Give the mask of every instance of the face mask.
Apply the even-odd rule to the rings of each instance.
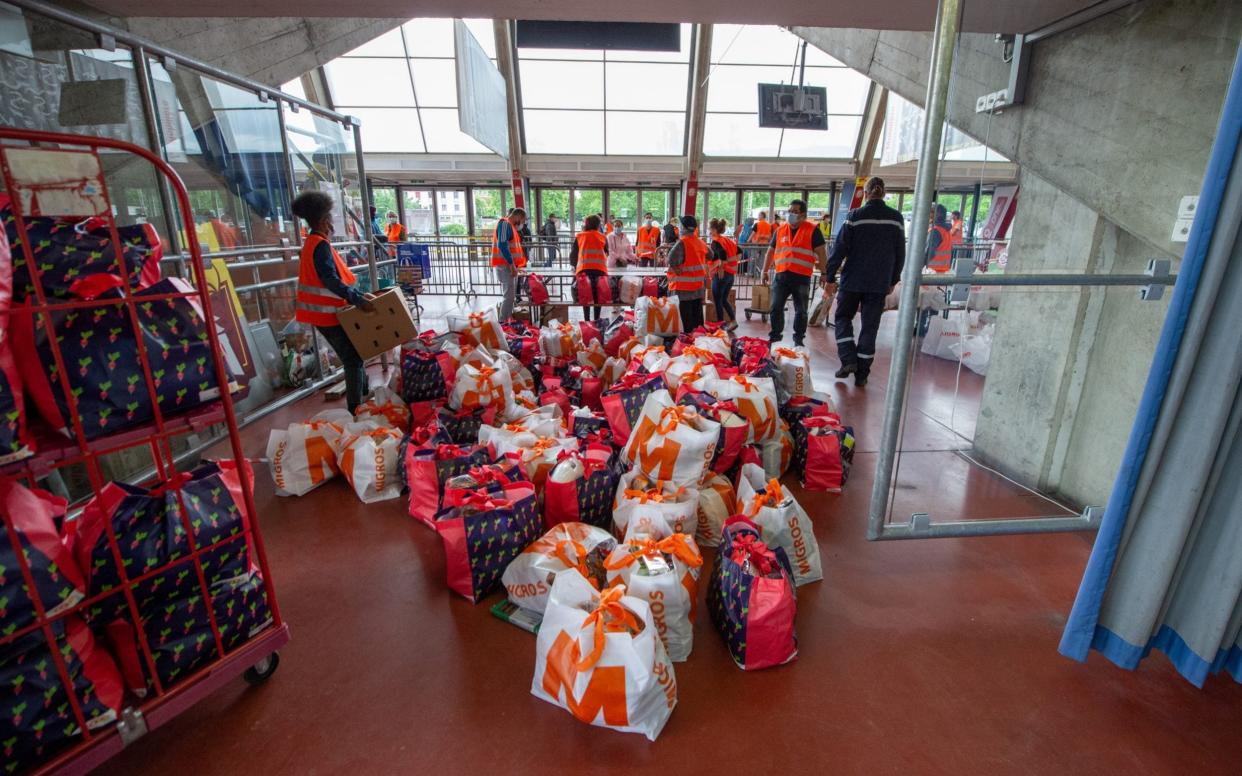
[[[787,214],[788,223],[792,226],[797,226],[803,221],[804,215],[791,212]]]
[[[395,218],[390,218],[389,221],[390,224],[396,224],[397,222],[397,218],[393,217]]]

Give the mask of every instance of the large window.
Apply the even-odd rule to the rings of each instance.
[[[762,128],[758,126],[757,83],[797,83],[801,39],[777,27],[759,26],[716,25],[713,36],[712,65],[708,86],[704,149],[705,155],[726,157],[845,158],[851,157],[856,143],[869,84],[869,80],[812,46],[807,46],[804,84],[826,87],[829,115],[827,131]]]
[[[555,218],[560,225],[558,232],[562,235],[567,234],[571,235],[576,233],[576,227],[571,218],[570,207],[571,195],[569,189],[541,189],[538,194],[539,210],[538,218],[541,225],[550,217]]]
[[[518,48],[518,70],[522,97],[526,152],[538,154],[680,155],[684,153],[690,69],[691,25],[681,24],[681,49],[677,52],[641,52]]]
[[[434,207],[434,192],[430,190],[415,190],[407,189],[402,191],[404,208],[404,223],[409,237],[420,237],[429,238],[436,236],[436,223]]]
[[[576,231],[581,229],[584,219],[588,216],[602,213],[604,208],[603,201],[603,191],[599,189],[573,189],[573,226]]]
[[[609,217],[618,219],[622,221],[624,231],[631,234],[636,233],[638,217],[642,214],[637,213],[638,205],[638,192],[634,190],[623,190],[615,189],[609,191],[608,201]]]
[[[473,190],[474,222],[474,235],[479,236],[490,236],[497,223],[507,213],[505,198],[506,191],[498,188],[477,189]]]
[[[414,19],[327,64],[325,70],[334,105],[339,111],[357,116],[361,120],[363,148],[368,152],[492,153],[459,129],[452,19]],[[471,32],[484,49],[494,57],[494,35],[491,20],[465,20]]]
[[[736,212],[738,201],[738,193],[734,191],[713,191],[708,194],[707,205],[707,218],[709,222],[715,219],[723,219],[727,221],[728,229],[733,230],[736,226]],[[707,228],[705,224],[703,234],[707,234]]]

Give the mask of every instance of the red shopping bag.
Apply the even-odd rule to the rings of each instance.
[[[594,303],[594,290],[590,278],[584,273],[578,273],[575,277],[575,295],[576,301],[580,304],[586,305]]]
[[[803,422],[806,432],[806,448],[805,471],[802,481],[804,489],[840,493],[847,479],[853,455],[854,443],[852,428],[842,426],[835,415],[812,416]]]
[[[605,336],[604,347],[606,354],[611,357],[618,357],[621,345],[635,336],[632,324],[628,322],[623,321],[615,326],[610,326]]]
[[[534,274],[527,275],[530,301],[532,305],[542,305],[547,303],[550,297],[544,280],[540,275]]]
[[[439,444],[419,447],[410,444],[406,447],[404,460],[405,480],[409,487],[410,495],[408,512],[411,517],[435,528],[435,513],[441,505],[446,481],[451,477],[462,474],[473,468],[491,463],[495,454],[489,445],[478,445],[469,447],[453,444]]]
[[[660,296],[660,291],[659,278],[655,276],[647,276],[643,278],[642,295],[655,298]]]
[[[648,395],[658,390],[668,390],[662,374],[634,374],[627,375],[612,385],[601,397],[601,406],[607,418],[616,444],[623,447],[628,440],[633,424],[636,422]]]
[[[584,346],[588,345],[593,340],[599,341],[602,346],[603,338],[598,323],[591,321],[583,321],[579,324],[582,337],[582,341]]]
[[[442,539],[445,551],[447,583],[450,589],[476,603],[499,587],[504,570],[528,545],[537,540],[542,532],[535,487],[529,481],[507,485],[499,495],[477,492],[457,498],[436,516],[435,526]]]
[[[595,284],[595,303],[599,305],[607,304],[611,304],[613,300],[609,276],[604,276],[596,277]]]
[[[613,449],[608,445],[588,444],[581,453],[564,453],[547,478],[544,488],[544,524],[546,529],[563,522],[580,522],[604,528],[611,526],[612,501],[619,475],[613,469]]]
[[[740,515],[726,521],[709,585],[707,603],[713,624],[723,637],[736,665],[744,670],[755,670],[789,663],[797,657],[797,640],[795,632],[796,600],[793,578],[783,550],[769,547],[761,541],[760,531],[754,523]]]
[[[540,406],[555,405],[561,409],[563,417],[567,417],[572,414],[573,409],[569,394],[564,389],[560,387],[560,381],[556,378],[548,378],[544,380],[545,390],[539,395]],[[556,387],[552,388],[548,388],[548,383],[555,381]]]

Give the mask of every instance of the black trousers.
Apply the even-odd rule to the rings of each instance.
[[[368,391],[367,379],[364,362],[341,326],[316,326],[317,330],[333,349],[342,363],[346,385],[346,399],[348,409],[352,414],[361,403],[363,397]]]
[[[679,311],[682,323],[682,332],[689,333],[703,325],[704,301],[702,297],[693,299],[685,299],[679,298]]]
[[[794,308],[793,329],[793,340],[796,345],[803,345],[808,321],[807,313],[809,300],[811,277],[787,271],[775,274],[771,290],[771,307],[770,311],[771,329],[769,339],[774,342],[780,341],[783,335],[785,320],[785,305],[792,296]]]
[[[881,316],[884,309],[885,293],[864,293],[841,290],[837,293],[834,317],[835,335],[839,358],[843,366],[853,364],[857,366],[857,374],[865,376],[869,374],[874,359],[876,339]],[[862,323],[856,339],[853,325],[853,319],[860,310]]]

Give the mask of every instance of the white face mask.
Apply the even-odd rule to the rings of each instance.
[[[805,217],[801,214],[790,212],[787,215],[787,219],[790,226],[799,226]]]

